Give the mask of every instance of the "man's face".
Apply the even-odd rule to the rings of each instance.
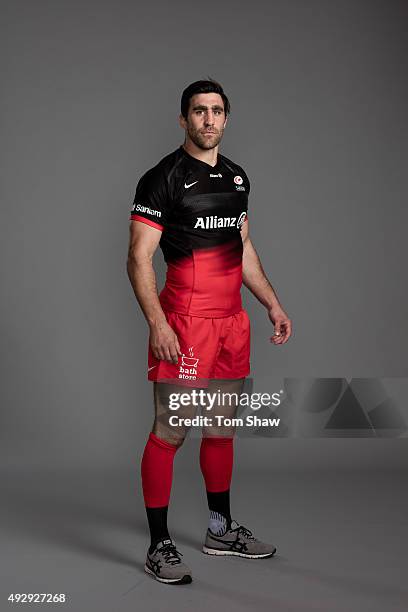
[[[190,103],[187,120],[180,114],[180,125],[186,130],[188,135],[195,145],[202,149],[211,149],[217,146],[222,138],[225,125],[227,119],[224,112],[224,106],[222,98],[218,93],[201,93],[193,96],[190,100]]]

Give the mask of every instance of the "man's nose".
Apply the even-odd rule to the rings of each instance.
[[[208,125],[213,125],[214,123],[214,114],[210,111],[206,113],[205,118],[205,124]]]

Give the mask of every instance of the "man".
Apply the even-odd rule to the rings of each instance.
[[[212,80],[192,82],[182,93],[179,121],[185,132],[185,142],[144,174],[138,182],[131,217],[127,271],[135,294],[149,326],[148,379],[154,382],[155,420],[144,450],[141,466],[142,485],[151,539],[144,570],[163,583],[180,584],[192,582],[191,570],[183,562],[167,527],[167,513],[171,489],[174,457],[184,440],[197,407],[193,392],[203,388],[208,393],[222,390],[238,398],[249,369],[250,326],[248,315],[242,307],[240,288],[243,283],[265,307],[276,332],[270,340],[276,345],[285,344],[291,335],[291,324],[265,274],[249,236],[247,211],[250,184],[244,169],[218,152],[230,109],[229,101],[220,84]],[[220,401],[211,406],[212,416],[219,415],[204,424],[200,450],[200,465],[206,488],[210,517],[203,552],[214,555],[235,555],[251,558],[270,558],[276,551],[275,546],[258,541],[248,529],[231,518],[229,493],[232,473],[234,427],[220,423],[221,417],[233,417],[238,402],[226,406]],[[160,243],[168,267],[165,287],[158,296],[152,257]],[[190,400],[179,406],[176,420],[170,406],[171,400],[188,390]],[[210,410],[203,399],[199,406]]]

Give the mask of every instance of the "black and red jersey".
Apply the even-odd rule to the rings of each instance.
[[[242,251],[241,226],[245,222],[248,208],[249,180],[242,168],[219,153],[216,166],[212,166],[190,155],[180,146],[143,175],[138,182],[130,219],[142,222],[162,231],[160,245],[168,267],[165,286],[158,297],[164,310],[203,317],[225,317],[239,312],[242,308],[240,289],[242,284]]]

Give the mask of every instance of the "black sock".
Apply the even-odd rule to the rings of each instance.
[[[168,506],[163,507],[146,507],[146,511],[147,515],[150,533],[151,540],[151,544],[149,548],[149,552],[151,553],[157,543],[161,540],[165,538],[170,538],[168,531],[167,524],[167,518]]]
[[[229,528],[231,523],[230,506],[230,489],[220,492],[211,492],[207,491],[207,497],[209,509],[210,511],[220,513],[226,518],[228,527]]]

